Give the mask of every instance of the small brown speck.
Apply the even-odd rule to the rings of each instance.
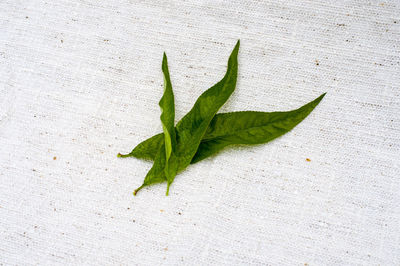
[[[134,222],[135,224],[135,220],[131,220]]]
[[[127,209],[128,210],[130,210],[129,206]]]
[[[106,42],[110,41],[107,39],[102,40],[105,42]]]
[[[54,155],[53,160],[56,160],[58,158],[55,156]]]
[[[304,266],[309,266],[309,264],[308,263],[304,263]]]
[[[336,25],[338,26],[346,26],[346,24],[342,23],[338,24]]]
[[[179,215],[181,215],[181,212],[178,212]]]
[[[319,65],[319,60],[315,60],[315,63],[318,67]]]
[[[306,157],[306,161],[309,162],[312,160],[308,158],[307,159]]]
[[[168,251],[168,250],[167,246],[165,249],[164,247],[164,251]]]
[[[39,227],[37,226],[36,224],[34,227],[35,229]]]
[[[62,44],[63,42],[62,38],[61,40],[60,40]]]
[[[162,210],[161,208],[160,212],[164,212],[163,208]]]
[[[36,169],[32,169],[33,172],[36,172]]]
[[[30,17],[27,16],[24,18],[28,19]]]
[[[54,208],[54,211],[56,211],[56,208]]]

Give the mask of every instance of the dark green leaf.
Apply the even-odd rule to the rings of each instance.
[[[304,119],[318,104],[326,94],[322,94],[320,97],[296,110],[285,112],[256,112],[250,111],[216,114],[212,120],[202,140],[196,153],[191,162],[192,164],[208,157],[216,153],[228,145],[237,144],[259,144],[268,142],[288,132]],[[144,141],[135,147],[135,148],[129,155],[137,158],[154,160],[156,154],[158,149],[163,143],[163,133],[154,136]]]
[[[129,154],[118,154],[118,157],[123,157],[121,158],[129,157],[133,157],[141,159],[150,160],[154,160],[160,146],[164,144],[164,136],[163,132],[158,134],[153,136],[154,137],[149,138],[146,140],[137,145]]]
[[[318,98],[296,110],[285,112],[257,112],[249,111],[221,114],[215,117],[208,127],[207,132],[200,145],[191,163],[195,163],[208,157],[216,153],[227,146],[235,144],[259,144],[266,143],[288,132],[292,129],[311,113],[311,112],[323,98],[325,94],[321,94]]]
[[[169,186],[176,174],[177,170],[177,166],[174,153],[176,148],[176,137],[174,123],[175,114],[174,105],[174,97],[168,67],[166,54],[164,53],[163,57],[162,68],[164,79],[164,93],[159,103],[162,113],[160,117],[164,133],[160,136],[163,136],[161,144],[158,148],[153,165],[153,166],[147,174],[143,183],[142,186],[135,190],[134,195],[144,186],[154,183],[162,182],[167,180],[168,182],[167,196],[168,192]]]
[[[174,102],[174,97],[172,89],[172,85],[170,79],[167,60],[166,54],[164,52],[162,65],[162,69],[164,76],[164,93],[159,103],[162,113],[160,117],[162,124],[164,135],[164,139],[166,155],[166,162],[169,158],[170,157],[174,147],[176,144],[176,140],[174,124],[175,115]]]
[[[157,153],[154,159],[154,162],[152,167],[147,174],[144,180],[142,185],[133,192],[134,195],[144,187],[152,184],[164,182],[166,181],[165,168],[165,162],[166,158],[165,153],[165,149],[164,142],[158,149]]]
[[[165,165],[164,171],[168,182],[167,194],[168,196],[169,187],[175,177],[177,171],[177,167],[174,152],[175,154],[176,142],[176,137],[174,124],[175,112],[174,101],[174,97],[172,89],[172,85],[170,79],[166,54],[164,52],[162,65],[162,69],[164,76],[164,93],[159,103],[162,113],[160,117],[162,123],[164,135],[165,159],[164,165]]]

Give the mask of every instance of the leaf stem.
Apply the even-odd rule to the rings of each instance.
[[[123,154],[119,153],[118,152],[117,157],[122,158],[130,157],[130,154]]]
[[[143,183],[140,187],[134,190],[133,195],[136,196],[137,192],[141,190],[145,185]]]

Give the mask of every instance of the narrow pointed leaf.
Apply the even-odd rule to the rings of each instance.
[[[208,128],[207,133],[203,139],[191,163],[195,163],[204,159],[218,152],[227,146],[235,144],[259,144],[266,143],[290,131],[311,113],[311,112],[321,101],[325,94],[323,94],[311,102],[295,110],[286,112],[258,112],[248,111],[223,114],[216,116]]]
[[[250,111],[216,114],[210,124],[202,140],[196,153],[191,162],[192,164],[202,160],[216,153],[227,146],[235,144],[259,144],[268,142],[288,132],[308,116],[311,112],[319,103],[326,94],[323,94],[311,102],[295,110],[286,112],[256,112]],[[129,155],[137,158],[154,160],[156,154],[158,149],[163,143],[163,133],[154,136],[144,141],[135,147],[135,148]]]
[[[152,167],[147,174],[144,180],[142,185],[133,192],[134,195],[144,187],[145,187],[152,184],[164,182],[166,181],[165,170],[165,162],[166,158],[165,153],[165,148],[163,143],[159,148],[156,155],[154,159],[154,162]]]
[[[168,196],[169,187],[176,175],[177,167],[175,161],[174,156],[176,145],[176,139],[174,123],[175,116],[174,97],[168,67],[167,58],[165,52],[163,56],[162,69],[164,77],[164,93],[159,103],[162,113],[160,117],[162,123],[164,135],[165,158],[164,169],[165,173],[168,183],[167,194]],[[170,160],[171,156],[172,158],[171,163]]]
[[[164,76],[164,93],[159,103],[162,113],[160,117],[162,124],[164,135],[164,139],[166,155],[166,162],[171,155],[173,149],[176,144],[175,130],[174,126],[175,112],[174,101],[174,97],[173,93],[172,86],[170,79],[166,54],[164,52],[162,65],[162,69]]]
[[[140,159],[150,160],[154,160],[158,151],[158,150],[164,143],[164,136],[163,132],[153,136],[140,143],[128,154],[118,154],[118,157],[124,158],[129,157],[134,157]]]
[[[176,148],[176,137],[174,123],[175,116],[174,97],[168,67],[166,54],[164,53],[163,57],[162,68],[164,79],[164,93],[159,103],[162,112],[160,118],[163,129],[163,140],[162,145],[158,147],[158,150],[152,167],[146,176],[144,182],[141,187],[135,190],[134,194],[144,186],[155,183],[167,180],[168,181],[167,196],[169,187],[176,174],[177,166],[174,153]]]
[[[179,169],[183,169],[187,167],[195,154],[202,139],[211,121],[217,112],[228,99],[233,92],[236,86],[238,63],[237,58],[240,42],[238,41],[230,56],[226,73],[222,80],[206,91],[199,97],[191,110],[178,123],[176,127],[177,133],[177,156],[180,158],[179,163]]]

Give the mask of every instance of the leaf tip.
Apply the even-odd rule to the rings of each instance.
[[[239,38],[235,46],[233,51],[238,52],[240,45],[240,40]]]
[[[325,97],[326,93],[326,92],[322,94],[316,99],[318,103]]]
[[[164,51],[163,55],[162,66],[161,65],[162,70],[164,73],[164,75],[166,71],[168,74],[168,65],[166,53]]]

